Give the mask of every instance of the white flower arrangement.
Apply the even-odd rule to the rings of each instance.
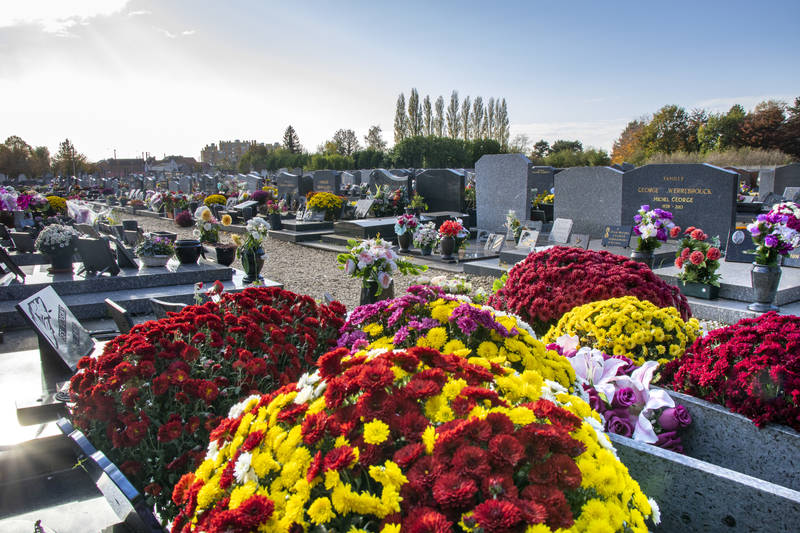
[[[392,244],[380,238],[380,236],[373,239],[367,239],[359,242],[354,240],[348,241],[348,253],[343,253],[338,255],[339,268],[349,275],[355,277],[362,278],[364,286],[371,282],[376,282],[381,286],[375,295],[380,295],[383,289],[387,289],[392,281],[391,274],[399,270],[402,274],[418,274],[428,268],[424,266],[417,266],[410,262],[399,257],[392,248]]]
[[[249,235],[255,240],[262,241],[268,237],[270,228],[269,222],[260,217],[254,217],[247,222],[246,228]]]
[[[73,227],[56,224],[52,224],[45,227],[39,234],[35,242],[36,249],[47,254],[52,254],[62,250],[71,250],[74,246],[75,239],[80,235]]]
[[[438,240],[438,232],[434,223],[429,221],[428,223],[419,225],[417,229],[414,233],[414,246],[421,248],[426,247],[434,247]]]

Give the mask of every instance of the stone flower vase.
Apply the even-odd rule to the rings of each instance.
[[[262,248],[260,247],[256,249],[252,248],[240,248],[240,255],[245,276],[242,281],[245,283],[252,283],[261,279],[260,272],[263,267],[265,254]]]
[[[394,298],[394,281],[391,282],[388,288],[384,289],[380,295],[376,295],[379,285],[376,281],[370,281],[365,281],[362,285],[359,305],[368,305],[383,300]]]
[[[441,237],[440,244],[441,256],[443,260],[454,260],[453,253],[455,249],[455,238],[451,236]]]
[[[282,230],[282,221],[280,213],[274,213],[269,215],[269,223],[272,230]]]
[[[401,252],[408,252],[411,244],[412,239],[410,231],[406,230],[403,234],[398,235],[398,242]]]
[[[171,256],[167,255],[156,255],[152,256],[143,256],[139,257],[142,267],[149,267],[151,268],[164,267],[167,263]]]
[[[654,256],[653,251],[644,251],[634,250],[631,254],[631,259],[634,261],[646,264],[652,271],[654,264]]]
[[[751,282],[754,294],[754,302],[747,306],[749,310],[762,313],[770,311],[778,311],[780,307],[773,305],[781,276],[781,268],[777,265],[763,265],[754,263],[751,272]]]
[[[422,257],[423,256],[427,256],[431,255],[432,251],[432,246],[428,245],[430,246],[424,246],[420,248]]]
[[[71,273],[73,270],[73,261],[74,247],[68,247],[59,250],[53,253],[48,254],[51,265],[49,269],[49,273]]]

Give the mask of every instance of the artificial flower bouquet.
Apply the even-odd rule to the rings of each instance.
[[[438,233],[436,228],[434,222],[430,222],[418,225],[414,234],[414,238],[413,243],[415,247],[422,248],[434,248],[438,241]]]
[[[602,416],[605,431],[681,453],[684,453],[679,434],[692,422],[691,416],[685,406],[676,403],[664,389],[651,388],[651,382],[659,364],[654,361],[648,361],[638,367],[626,356],[610,356],[595,348],[581,347],[577,337],[565,335],[558,338],[555,343],[549,344],[546,348],[555,350],[567,358],[574,369],[580,395],[590,406]]]
[[[415,210],[420,210],[424,211],[428,209],[428,205],[424,202],[424,197],[417,192],[415,192],[412,197],[408,207]]]
[[[418,266],[398,256],[392,248],[392,244],[378,237],[360,241],[348,240],[348,252],[339,254],[337,258],[339,268],[352,277],[361,278],[363,288],[377,283],[377,289],[374,294],[378,296],[382,294],[383,289],[388,289],[392,281],[392,274],[399,271],[402,275],[417,274],[428,269],[425,265]]]
[[[35,242],[35,248],[44,254],[53,255],[63,252],[74,250],[76,242],[80,234],[71,226],[58,224],[51,224],[44,227],[40,232]]]
[[[282,199],[277,202],[271,199],[266,201],[266,208],[267,214],[272,215],[278,215],[287,213],[289,210],[288,205],[285,199]]]
[[[675,226],[672,220],[673,216],[670,212],[657,208],[651,210],[649,205],[642,205],[637,213],[634,217],[635,224],[633,230],[638,237],[637,251],[642,252],[651,252],[660,246],[662,242],[666,242],[670,233],[671,229]]]
[[[8,186],[4,187],[0,186],[0,211],[6,211],[10,212],[18,210],[18,204],[17,202],[19,195],[13,187]]]
[[[172,256],[174,251],[174,246],[172,241],[166,236],[161,236],[150,233],[146,233],[141,241],[137,245],[134,250],[136,257]]]
[[[218,221],[209,207],[202,205],[195,210],[194,217],[198,228],[194,231],[195,236],[202,242],[212,244],[218,243],[220,238],[219,235],[220,221]],[[228,222],[225,226],[230,225],[230,215],[225,214],[222,219]]]
[[[691,226],[685,230],[676,254],[675,267],[679,269],[678,279],[686,283],[699,283],[719,287],[720,274],[716,272],[720,265],[721,254],[719,237],[717,236],[709,240],[708,236],[699,228]],[[676,226],[672,229],[678,231],[673,233],[680,233],[680,228]]]
[[[760,265],[777,266],[781,255],[785,256],[800,245],[800,206],[792,202],[784,202],[779,204],[775,204],[768,213],[759,215],[755,221],[747,226],[753,242],[756,246],[755,253],[755,263]]]
[[[237,255],[240,257],[247,253],[258,253],[261,248],[263,243],[269,235],[270,226],[268,222],[260,217],[253,217],[247,222],[246,229],[246,233],[244,238],[237,234],[233,234],[233,240],[237,247]]]
[[[433,532],[467,531],[495,533],[549,532],[574,527],[576,531],[647,531],[646,519],[658,516],[657,505],[646,497],[617,457],[607,436],[598,430],[599,418],[584,401],[531,371],[518,375],[500,367],[474,364],[459,356],[417,346],[406,350],[351,351],[342,347],[319,358],[317,371],[268,395],[254,395],[235,405],[211,434],[204,461],[193,473],[183,476],[173,492],[174,501],[183,508],[173,524],[172,532],[229,531]]]
[[[273,288],[246,288],[238,293],[224,293],[201,305],[189,307],[164,319],[137,324],[129,334],[120,335],[108,343],[99,357],[84,357],[78,364],[79,369],[70,382],[71,416],[76,426],[84,431],[95,446],[104,451],[143,494],[165,522],[173,519],[178,511],[171,499],[173,488],[184,473],[194,470],[206,457],[209,434],[229,413],[231,406],[253,393],[268,393],[297,379],[334,345],[345,314],[342,304],[317,305],[311,297]]]
[[[447,220],[439,227],[438,231],[439,239],[450,237],[455,238],[462,237],[465,230],[463,226],[460,221],[456,220]]]
[[[514,210],[509,210],[506,216],[505,227],[507,231],[507,235],[512,235],[517,242],[522,232],[522,225]]]
[[[411,232],[418,227],[419,221],[414,215],[410,214],[403,214],[398,216],[397,220],[394,226],[394,230],[395,234],[399,236],[404,234],[407,232]]]
[[[468,179],[464,191],[464,198],[467,209],[476,209],[476,187],[474,179]]]

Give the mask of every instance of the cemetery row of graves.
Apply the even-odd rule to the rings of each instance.
[[[498,533],[532,531],[793,531],[800,518],[800,484],[794,471],[800,442],[800,205],[800,164],[751,172],[690,164],[557,169],[533,166],[523,155],[486,155],[471,169],[280,172],[274,175],[131,177],[111,181],[63,182],[0,190],[3,280],[0,286],[0,323],[9,333],[27,327],[38,336],[38,350],[5,354],[4,361],[37,358],[43,390],[27,390],[2,402],[16,405],[17,425],[57,427],[58,442],[71,441],[68,461],[80,461],[124,529],[135,531],[457,531]],[[262,275],[268,241],[326,253],[327,265],[297,265],[297,269],[341,269],[341,281],[360,288],[359,305],[342,305],[317,285],[294,293]],[[108,315],[114,318],[117,330],[93,335],[83,324]],[[473,290],[471,275],[495,278],[492,292]],[[144,221],[158,221],[163,232],[143,231]],[[398,288],[403,276],[420,280],[405,291]],[[5,505],[0,521],[14,513]]]

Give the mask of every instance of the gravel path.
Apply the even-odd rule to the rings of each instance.
[[[306,294],[320,300],[327,291],[350,310],[358,305],[360,294],[360,283],[356,279],[346,276],[337,266],[335,252],[316,249],[275,239],[269,239],[263,244],[267,255],[262,274],[266,278],[283,283],[286,289],[297,293]],[[143,231],[166,231],[177,233],[179,238],[194,238],[192,234],[193,228],[180,228],[173,221],[126,214],[124,219],[136,219]],[[490,292],[494,278],[480,276],[466,275],[467,279],[472,283],[475,289],[480,288]],[[417,277],[397,275],[395,279],[395,295],[402,295]],[[431,268],[423,275],[430,277],[445,274],[452,278],[452,273]],[[221,241],[231,242],[230,234],[220,230]],[[242,268],[240,260],[236,259],[232,266],[238,269]]]

